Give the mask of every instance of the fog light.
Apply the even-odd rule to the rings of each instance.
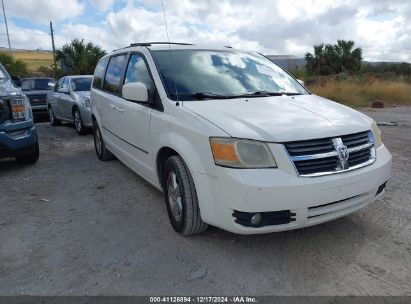
[[[262,217],[261,213],[256,213],[256,214],[252,216],[251,220],[251,224],[256,225],[260,224]]]

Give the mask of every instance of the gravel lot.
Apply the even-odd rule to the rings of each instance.
[[[239,294],[254,295],[411,295],[411,108],[392,108],[368,113],[381,121],[396,121],[399,125],[382,127],[384,141],[393,154],[393,177],[388,185],[385,198],[354,214],[332,222],[296,231],[254,236],[239,236],[214,228],[199,236],[184,238],[176,234],[169,224],[162,194],[156,190],[118,161],[101,163],[95,156],[91,135],[79,137],[71,126],[52,127],[47,123],[38,123],[41,148],[39,162],[33,166],[20,166],[9,160],[0,160],[0,295],[235,295]]]

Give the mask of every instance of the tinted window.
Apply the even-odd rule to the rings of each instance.
[[[96,88],[101,88],[101,84],[102,84],[105,72],[106,67],[109,59],[110,58],[106,57],[99,62],[95,70],[94,75],[93,87]]]
[[[23,91],[38,90],[49,90],[51,89],[48,85],[49,82],[53,82],[53,80],[51,79],[23,79],[21,82],[21,88]]]
[[[88,78],[90,77],[86,78],[78,78],[72,79],[71,84],[71,89],[74,91],[90,91],[92,78]]]
[[[157,50],[152,52],[154,58],[158,69],[166,85],[166,88],[170,96],[175,99],[176,92],[181,100],[192,100],[196,93],[201,93],[214,94],[228,96],[234,96],[244,94],[250,94],[263,91],[275,94],[289,93],[300,94],[307,94],[306,90],[288,74],[275,64],[262,56],[255,54],[243,52],[226,50],[222,51],[212,50]]]
[[[56,84],[54,88],[54,92],[55,91],[57,92],[60,87],[61,89],[64,79],[65,81],[65,78],[61,78]]]
[[[152,86],[152,81],[146,64],[142,56],[137,54],[131,54],[125,78],[124,83],[141,82],[147,86],[148,90],[150,90]]]
[[[62,84],[61,88],[68,89],[68,85],[69,81],[68,79],[64,79],[63,83]]]
[[[103,88],[109,92],[116,94],[120,93],[119,92],[120,81],[124,68],[125,63],[126,55],[120,55],[112,57],[111,57],[110,61],[108,65],[104,81]]]

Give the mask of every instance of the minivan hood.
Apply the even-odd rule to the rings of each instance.
[[[184,101],[183,106],[206,119],[220,128],[233,137],[243,138],[275,142],[283,142],[335,136],[359,132],[371,129],[372,119],[356,110],[315,95],[306,95],[288,96],[284,96],[217,100]]]

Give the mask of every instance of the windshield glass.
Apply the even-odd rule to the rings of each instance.
[[[308,94],[306,90],[294,79],[274,63],[262,56],[244,52],[225,50],[221,51],[211,50],[154,50],[152,53],[167,90],[169,96],[176,101],[176,91],[180,100],[194,100],[196,96],[207,96],[212,99],[212,95],[219,96],[233,96],[250,94],[254,94],[257,92],[256,96],[264,96],[264,93],[279,94],[283,93],[296,94]]]
[[[52,81],[52,79],[22,79],[21,82],[21,88],[23,91],[38,90],[51,90],[52,88],[48,86],[48,83]]]
[[[76,78],[72,79],[71,84],[71,86],[73,91],[90,91],[92,78],[90,77],[88,78]]]

